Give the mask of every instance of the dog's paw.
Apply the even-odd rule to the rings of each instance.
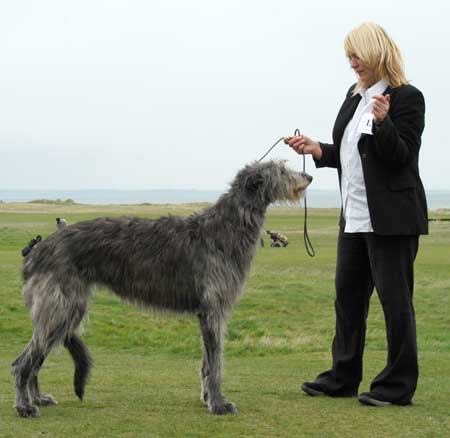
[[[19,416],[23,418],[30,418],[39,416],[39,410],[37,406],[33,405],[18,405],[17,407],[16,405],[16,410]]]
[[[200,399],[203,403],[208,404],[208,392],[202,390],[200,395]]]
[[[224,400],[220,402],[212,403],[208,404],[208,408],[210,412],[211,413],[215,415],[236,414],[238,413],[238,411],[235,404],[234,403]]]
[[[50,395],[44,395],[46,396],[41,396],[40,398],[36,400],[36,404],[41,406],[45,406],[56,405],[59,403]]]

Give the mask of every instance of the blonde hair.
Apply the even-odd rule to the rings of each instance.
[[[374,23],[367,22],[352,30],[346,36],[344,43],[345,52],[348,57],[352,56],[356,56],[365,64],[374,71],[376,80],[386,79],[392,87],[397,87],[408,83],[404,71],[404,65],[401,53],[399,49],[392,39],[382,27]],[[356,93],[363,85],[359,80],[352,93]]]

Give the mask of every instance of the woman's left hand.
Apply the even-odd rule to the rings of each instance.
[[[383,122],[387,115],[390,107],[390,96],[389,94],[385,96],[381,95],[377,95],[373,96],[374,102],[372,111],[376,123],[379,124]]]

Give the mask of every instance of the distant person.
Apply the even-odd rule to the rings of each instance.
[[[68,225],[67,221],[63,218],[58,218],[60,217],[56,218],[56,225],[58,229],[61,229],[67,226]]]
[[[351,397],[357,395],[362,376],[362,363],[369,301],[375,285],[385,314],[388,349],[387,365],[371,382],[370,391],[359,395],[358,399],[362,404],[380,406],[410,404],[416,389],[418,377],[418,360],[415,316],[413,304],[413,265],[418,248],[419,235],[428,233],[427,207],[423,185],[419,176],[418,161],[424,122],[425,106],[423,94],[406,80],[401,53],[394,42],[384,29],[373,23],[365,23],[350,32],[345,39],[345,51],[351,67],[358,77],[357,83],[351,86],[339,111],[334,127],[332,144],[318,142],[304,135],[289,138],[285,140],[297,153],[312,154],[317,167],[337,167],[342,199],[335,282],[336,290],[336,330],[332,348],[333,363],[331,369],[318,375],[315,381],[303,383],[302,390],[310,395],[325,395],[335,397]]]

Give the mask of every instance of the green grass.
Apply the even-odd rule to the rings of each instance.
[[[73,366],[66,350],[58,349],[49,356],[40,374],[43,391],[52,393],[59,402],[58,407],[41,407],[41,417],[31,420],[19,419],[13,408],[14,392],[9,365],[23,349],[31,334],[31,325],[21,295],[21,249],[37,234],[47,235],[53,231],[56,216],[64,217],[70,222],[106,215],[137,215],[145,217],[157,217],[163,214],[188,214],[201,205],[159,206],[88,206],[32,203],[28,204],[0,204],[0,437],[266,437],[275,436],[360,437],[376,435],[380,437],[449,437],[450,423],[450,222],[431,222],[431,234],[420,238],[421,245],[416,264],[415,306],[417,319],[421,374],[413,407],[371,408],[360,406],[356,399],[311,398],[300,393],[299,385],[330,366],[330,348],[334,327],[334,276],[338,210],[311,210],[309,221],[310,235],[317,253],[315,258],[308,257],[303,244],[303,217],[300,209],[270,209],[265,229],[276,229],[287,235],[291,244],[285,248],[270,248],[268,239],[257,255],[243,296],[231,317],[225,351],[224,394],[238,405],[239,415],[220,417],[209,415],[199,399],[199,367],[201,347],[197,322],[191,318],[161,316],[124,304],[104,290],[98,290],[91,303],[89,319],[85,323],[85,339],[95,359],[95,366],[82,403],[77,400],[72,390]],[[386,355],[384,320],[378,299],[374,294],[369,316],[363,381],[360,390],[367,390],[371,380],[384,366]],[[434,213],[436,217],[448,217],[448,210]]]

